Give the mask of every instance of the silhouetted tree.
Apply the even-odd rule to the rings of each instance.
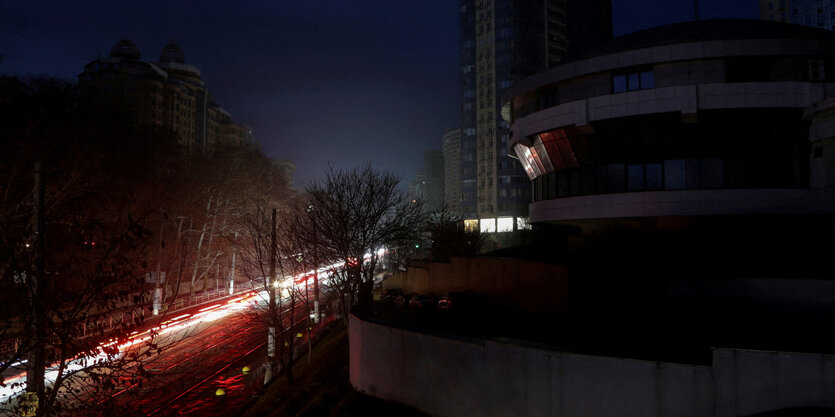
[[[306,189],[311,209],[300,213],[297,224],[306,230],[298,234],[299,238],[308,240],[308,245],[315,244],[322,264],[334,264],[331,277],[332,287],[344,301],[343,312],[346,317],[352,305],[356,302],[365,306],[370,305],[374,273],[379,259],[378,250],[411,242],[419,241],[424,215],[421,202],[409,199],[406,193],[398,187],[399,179],[395,174],[376,170],[370,164],[350,170],[339,170],[331,166],[325,170],[325,180],[312,182]]]
[[[477,231],[469,231],[465,229],[464,224],[461,218],[453,214],[444,206],[443,210],[433,213],[428,220],[426,230],[430,234],[431,238],[430,260],[434,262],[448,262],[452,256],[474,256],[478,254],[483,243],[481,234]]]

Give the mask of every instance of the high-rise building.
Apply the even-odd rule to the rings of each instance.
[[[247,126],[233,123],[228,112],[211,102],[208,91],[201,79],[200,69],[185,63],[183,50],[173,41],[163,48],[158,63],[142,61],[139,49],[131,40],[122,39],[113,46],[109,57],[95,60],[87,64],[79,77],[79,86],[86,101],[104,108],[115,106],[125,110],[140,125],[158,126],[169,130],[177,136],[180,145],[192,151],[210,153],[218,144],[243,145],[251,143],[252,132]]]
[[[444,175],[444,203],[451,214],[456,217],[461,217],[461,129],[448,129],[443,136],[443,153]]]
[[[461,116],[461,214],[466,219],[479,219],[483,222],[490,222],[500,218],[526,217],[530,198],[530,184],[519,162],[507,155],[508,124],[502,120],[499,99],[504,91],[516,81],[572,56],[586,47],[611,38],[611,4],[609,0],[461,0],[460,14]]]
[[[835,3],[831,0],[760,0],[760,19],[765,20],[798,24],[832,30],[835,19]]]
[[[435,150],[425,152],[424,157],[425,188],[424,195],[427,211],[432,212],[436,212],[443,209],[444,201],[444,160],[441,151]]]
[[[162,49],[157,66],[168,74],[168,79],[165,100],[166,113],[173,117],[181,112],[185,113],[179,118],[186,121],[189,133],[192,138],[196,150],[205,153],[212,149],[207,140],[207,120],[208,92],[201,78],[201,71],[193,66],[185,63],[183,50],[172,40]],[[187,102],[189,106],[185,107],[181,104]],[[173,120],[168,122],[173,125]],[[176,110],[182,108],[180,112]]]

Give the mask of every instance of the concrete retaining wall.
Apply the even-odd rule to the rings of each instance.
[[[747,416],[772,410],[794,407],[808,407],[835,408],[835,355],[787,352],[759,351],[728,349],[716,349],[714,353],[713,365],[717,396],[716,401],[716,416],[724,417],[739,416]]]
[[[454,339],[405,330],[359,319],[351,315],[349,327],[350,359],[350,380],[355,389],[380,398],[410,405],[437,417],[470,415],[487,416],[593,416],[597,417],[660,416],[742,416],[789,407],[835,407],[835,355],[716,349],[713,367],[578,354],[554,351],[502,341]]]

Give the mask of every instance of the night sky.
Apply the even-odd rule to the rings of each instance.
[[[39,1],[0,0],[0,75],[50,75],[75,81],[86,63],[109,54],[110,48],[121,38],[131,38],[141,50],[143,60],[158,61],[160,50],[173,38],[184,50],[186,63],[198,67],[212,96],[237,122],[252,126],[256,140],[269,157],[292,160],[296,165],[296,183],[300,186],[319,176],[330,161],[338,167],[351,167],[368,162],[401,175],[405,183],[411,180],[423,162],[423,151],[440,148],[444,129],[457,126],[459,98],[458,59],[458,0],[408,0],[192,1]],[[613,21],[615,36],[646,28],[692,19],[692,0],[613,0]],[[701,18],[758,18],[758,0],[701,0]]]

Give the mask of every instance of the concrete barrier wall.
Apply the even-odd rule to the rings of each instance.
[[[558,352],[496,341],[451,339],[403,330],[361,320],[352,315],[349,326],[350,356],[350,380],[356,389],[381,398],[410,405],[437,417],[470,415],[487,416],[702,416],[711,415],[713,402],[710,367],[604,357]]]
[[[660,416],[700,416],[742,417],[786,408],[813,407],[835,408],[835,355],[786,352],[769,352],[733,349],[714,349],[713,366],[704,366],[588,355],[555,351],[502,341],[455,339],[401,329],[352,317],[349,321],[350,379],[355,389],[383,399],[407,404],[437,417],[470,415],[487,416],[593,416],[597,417]]]
[[[810,407],[835,408],[835,355],[806,353],[741,350],[733,349],[716,349],[714,353],[714,370],[717,389],[716,416],[747,416],[772,410],[796,407]]]
[[[501,307],[514,307],[537,312],[555,312],[567,310],[567,266],[513,259],[481,258],[465,258],[453,257],[450,263],[431,263],[428,268],[409,267],[408,271],[396,271],[393,276],[383,281],[383,288],[397,288],[409,293],[432,294],[438,296],[451,292],[474,292],[482,294],[491,304]]]

